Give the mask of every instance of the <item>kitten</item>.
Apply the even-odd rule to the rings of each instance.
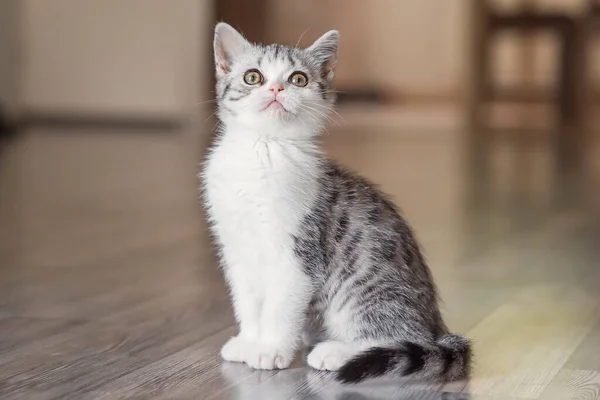
[[[219,250],[240,331],[224,345],[220,353],[225,360],[244,363],[256,369],[281,369],[289,367],[302,339],[311,349],[306,362],[315,369],[336,371],[341,382],[354,382],[388,373],[449,381],[466,377],[469,370],[471,351],[469,340],[449,333],[440,315],[434,283],[415,237],[390,200],[366,180],[329,161],[319,149],[317,141],[326,116],[332,108],[335,96],[332,87],[339,34],[336,30],[328,32],[306,49],[276,45],[264,46],[250,43],[231,26],[221,22],[215,28],[214,47],[217,82],[218,115],[222,124],[220,134],[209,152],[201,175],[206,208],[213,236]]]

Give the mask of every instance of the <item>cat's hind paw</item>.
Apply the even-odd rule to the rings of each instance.
[[[313,368],[318,370],[337,371],[351,358],[358,353],[358,350],[351,344],[333,341],[323,342],[316,345],[312,351],[308,354],[307,361],[308,365]]]

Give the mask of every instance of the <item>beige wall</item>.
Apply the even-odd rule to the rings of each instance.
[[[307,0],[300,2],[293,0],[271,0],[271,38],[294,44],[302,32],[309,28],[302,44],[307,44],[325,30],[334,28],[341,29],[340,58],[338,69],[338,85],[355,85],[364,82],[376,84],[388,90],[417,95],[460,93],[465,85],[467,65],[469,58],[467,43],[469,29],[468,10],[470,0]],[[534,81],[546,83],[553,79],[555,67],[553,60],[557,50],[556,41],[550,35],[542,35],[533,40],[533,55],[527,72],[523,70],[522,52],[522,39],[508,34],[499,38],[494,49],[495,71],[497,79],[502,82],[522,81],[524,73]],[[582,12],[586,0],[534,0],[535,5],[541,10],[565,9],[572,13]],[[520,0],[497,0],[497,7],[507,10],[515,7]]]
[[[337,80],[339,85],[358,85],[364,82],[380,86],[393,91],[427,93],[455,91],[460,84],[465,48],[465,21],[467,1],[459,0],[401,0],[312,0],[301,2],[290,0],[272,0],[272,38],[293,44],[304,30],[310,28],[302,44],[307,44],[325,30],[335,28],[341,31],[340,53]]]
[[[14,114],[17,107],[17,87],[19,66],[18,59],[19,38],[18,31],[19,13],[18,0],[2,0],[0,3],[0,102],[5,109],[10,114]]]
[[[206,98],[211,88],[212,60],[209,49],[212,32],[212,2],[207,0],[105,0],[101,1],[61,0],[1,0],[0,8],[0,72],[0,92],[0,96],[9,96],[20,101],[22,108],[31,112],[71,114],[158,116],[185,115],[198,108],[198,103]],[[338,28],[342,33],[337,78],[339,86],[371,84],[404,94],[431,95],[460,94],[466,84],[468,15],[469,0],[268,0],[268,36],[270,40],[295,44],[304,32],[301,44],[307,45],[328,29]],[[504,82],[519,81],[523,75],[519,38],[505,34],[499,41],[495,51],[495,68],[498,79]],[[553,55],[557,47],[550,36],[542,36],[535,40],[533,61],[527,75],[538,82],[549,82],[554,74]],[[565,7],[575,13],[581,10],[585,0],[536,0],[542,8]],[[5,61],[3,54],[14,52],[17,43],[21,43],[19,68]],[[502,8],[514,7],[516,0],[495,0]],[[6,31],[18,31],[15,39],[6,40]],[[9,16],[21,13],[18,19]]]
[[[583,11],[587,5],[588,0],[492,0],[491,3],[499,10],[503,10],[510,11],[523,6],[523,5],[530,6],[537,10],[544,11],[568,11],[571,13],[579,13]]]
[[[377,0],[377,7],[373,7],[369,15],[374,28],[370,31],[369,59],[373,61],[368,74],[379,77],[379,83],[384,87],[392,87],[410,93],[418,92],[429,93],[455,91],[461,79],[461,68],[464,51],[463,29],[465,25],[463,9],[468,2],[462,1],[403,0],[401,8],[396,0]]]
[[[203,92],[209,91],[206,85],[210,61],[206,57],[212,17],[211,2],[203,0],[179,0],[175,2],[160,0],[105,0],[99,1],[63,0],[22,0],[23,65],[20,92],[23,109],[33,113],[83,114],[97,116],[170,116],[185,115],[194,110]]]
[[[311,0],[300,2],[289,0],[271,0],[272,39],[294,44],[304,30],[309,29],[301,43],[307,45],[327,29],[337,29],[341,31],[339,62],[337,72],[337,83],[353,85],[365,82],[383,86],[396,90],[436,90],[452,88],[457,83],[459,72],[458,68],[463,41],[461,40],[462,30],[461,12],[463,1],[401,0],[371,0],[367,1],[351,0]]]

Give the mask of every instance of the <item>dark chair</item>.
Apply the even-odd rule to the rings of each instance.
[[[473,89],[471,94],[474,98],[471,105],[471,122],[477,126],[485,127],[487,123],[482,106],[493,101],[508,101],[518,103],[531,103],[554,102],[559,116],[558,121],[559,129],[575,126],[580,122],[578,111],[579,96],[581,89],[580,74],[583,63],[584,52],[582,46],[581,19],[564,13],[556,12],[548,13],[538,12],[527,6],[529,2],[524,2],[521,9],[510,13],[497,11],[486,0],[472,0],[473,18],[478,27],[473,38]],[[556,82],[556,90],[525,85],[509,87],[502,87],[494,84],[489,63],[494,37],[499,33],[511,30],[525,34],[543,31],[554,33],[560,44],[557,63],[559,72]]]
[[[3,109],[2,104],[0,104],[0,145],[4,141],[12,138],[15,134],[16,130],[14,124],[10,122],[8,117]]]
[[[588,13],[583,16],[576,16],[558,12],[543,12],[535,10],[527,0],[521,3],[522,7],[515,11],[507,12],[497,11],[487,0],[471,0],[471,19],[474,29],[471,35],[471,60],[469,80],[471,85],[468,106],[468,120],[470,136],[470,169],[473,173],[474,187],[490,180],[492,174],[489,170],[490,154],[489,143],[490,123],[487,113],[487,106],[498,101],[514,103],[554,103],[556,111],[556,125],[552,132],[556,162],[557,194],[570,192],[569,182],[573,176],[579,177],[585,149],[585,100],[588,94],[585,82],[586,42],[590,17],[594,15],[600,15],[600,0],[591,1]],[[489,62],[494,39],[497,34],[507,31],[514,31],[525,35],[537,32],[552,32],[558,41],[559,47],[556,63],[558,70],[554,88],[537,87],[526,84],[513,86],[501,86],[494,83]],[[475,201],[483,201],[480,194],[474,194]],[[477,191],[489,193],[489,188],[481,188]]]

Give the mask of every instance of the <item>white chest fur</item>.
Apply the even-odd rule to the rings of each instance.
[[[273,275],[270,271],[289,264],[293,251],[293,234],[297,232],[299,225],[311,206],[317,193],[320,155],[311,144],[286,140],[270,140],[247,134],[226,134],[215,147],[209,156],[203,176],[207,210],[217,239],[222,248],[226,270],[242,270],[234,273],[264,278]]]

